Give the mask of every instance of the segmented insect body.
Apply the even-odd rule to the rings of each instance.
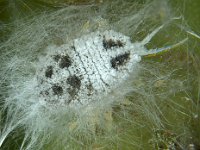
[[[63,105],[67,104],[71,105],[80,103],[81,104],[89,102],[94,99],[94,95],[102,95],[108,93],[127,77],[129,72],[133,71],[134,65],[135,63],[140,61],[140,56],[134,53],[134,51],[130,48],[132,45],[129,37],[123,35],[123,34],[115,32],[111,30],[102,33],[96,32],[81,37],[81,38],[73,40],[72,44],[65,44],[59,47],[53,46],[49,47],[48,53],[45,57],[41,57],[38,66],[40,66],[37,73],[38,83],[39,84],[38,89],[41,99],[49,103]]]
[[[136,43],[132,43],[129,37],[117,32],[110,30],[102,32],[97,31],[81,37],[72,41],[70,44],[64,44],[58,47],[56,46],[49,46],[46,56],[40,58],[37,67],[37,73],[38,91],[40,100],[44,101],[50,104],[59,105],[72,105],[87,104],[94,100],[96,96],[106,95],[122,83],[128,77],[130,72],[133,72],[136,65],[141,59],[141,55],[144,55],[159,52],[171,47],[164,48],[153,50],[147,51],[144,46],[145,44],[149,42],[154,35],[162,28],[162,26],[154,30],[151,34],[150,34],[141,42]]]

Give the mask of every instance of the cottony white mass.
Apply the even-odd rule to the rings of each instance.
[[[134,49],[137,48],[135,45],[130,42],[130,38],[120,33],[111,30],[100,33],[101,32],[96,32],[83,36],[78,39],[73,40],[72,44],[64,44],[58,47],[56,46],[50,46],[47,48],[46,55],[40,58],[40,62],[37,62],[36,68],[37,72],[35,76],[37,83],[34,92],[37,92],[39,97],[40,101],[44,101],[48,104],[57,105],[67,105],[71,106],[78,105],[85,105],[90,103],[99,97],[106,95],[117,87],[128,77],[129,73],[133,71],[136,63],[140,61],[140,57]]]
[[[37,59],[32,65],[35,71],[34,75],[28,77],[25,82],[23,77],[21,81],[16,82],[20,84],[19,88],[11,89],[11,99],[7,98],[8,101],[17,108],[14,113],[22,113],[23,122],[21,119],[16,125],[11,125],[12,127],[10,131],[18,125],[23,124],[28,128],[34,126],[36,131],[51,128],[53,125],[55,120],[60,117],[63,112],[72,113],[74,109],[76,114],[89,113],[97,107],[105,107],[105,104],[111,104],[115,100],[110,98],[105,99],[105,97],[109,97],[109,94],[122,86],[131,75],[137,75],[132,73],[137,71],[137,63],[140,62],[142,55],[154,54],[174,47],[184,42],[185,40],[182,41],[177,44],[167,47],[158,49],[147,50],[145,46],[151,39],[163,26],[161,26],[148,35],[143,41],[132,44],[130,38],[118,32],[111,30],[107,30],[103,32],[96,31],[73,40],[69,43],[63,44],[59,46],[51,45],[47,47],[44,54]],[[9,132],[7,130],[1,140],[3,141]],[[122,90],[122,95],[128,94]],[[40,117],[44,117],[42,122]],[[45,124],[48,119],[49,124]],[[15,101],[11,100],[15,97]]]
[[[40,57],[39,61],[35,67],[37,71],[35,77],[36,87],[32,87],[40,100],[46,104],[66,106],[65,105],[73,106],[82,105],[87,105],[97,100],[113,91],[129,77],[130,73],[136,71],[136,65],[141,59],[141,55],[153,54],[167,49],[168,48],[163,48],[156,50],[151,50],[149,51],[145,49],[144,44],[148,43],[151,39],[159,30],[163,26],[161,26],[145,38],[144,41],[136,43],[131,43],[130,38],[120,33],[110,30],[102,32],[97,31],[81,37],[72,41],[70,44],[64,44],[60,46],[50,46],[47,48],[45,56]]]

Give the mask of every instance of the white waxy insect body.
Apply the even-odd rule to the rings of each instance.
[[[133,45],[130,40],[130,38],[120,33],[111,30],[100,33],[101,32],[94,32],[90,34],[81,37],[81,38],[73,40],[72,44],[65,44],[59,47],[53,46],[49,48],[49,53],[45,56],[40,58],[38,65],[37,72],[38,86],[39,87],[38,91],[41,99],[49,103],[63,105],[72,105],[75,103],[85,104],[88,103],[94,99],[94,95],[103,95],[108,94],[112,90],[118,86],[127,78],[130,72],[132,72],[135,66],[134,64],[140,61],[140,56],[134,53]]]
[[[97,31],[73,40],[71,43],[62,45],[58,47],[56,46],[49,46],[46,56],[41,57],[36,68],[37,72],[38,87],[37,91],[41,100],[48,103],[46,104],[75,106],[88,104],[97,97],[104,96],[108,94],[123,83],[129,76],[130,72],[134,72],[136,65],[141,59],[142,55],[154,54],[177,46],[186,41],[184,40],[174,45],[158,49],[146,50],[145,46],[151,39],[163,26],[156,29],[151,33],[141,42],[132,43],[129,37],[117,32],[110,30],[102,32]]]

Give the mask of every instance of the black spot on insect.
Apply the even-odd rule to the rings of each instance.
[[[69,76],[67,80],[67,83],[70,85],[72,85],[70,86],[76,89],[80,89],[81,83],[81,79],[78,77],[74,75],[73,76]]]
[[[44,92],[45,95],[49,95],[49,92],[47,91]]]
[[[118,47],[122,47],[126,44],[122,42],[123,41],[117,40],[116,42]]]
[[[68,87],[68,92],[72,99],[74,99],[74,98],[77,94],[78,93],[77,89],[69,88]]]
[[[87,85],[86,84],[86,89],[87,87],[88,91],[87,95],[89,96],[93,94],[94,90],[94,89],[91,83]]]
[[[114,58],[112,58],[110,62],[111,62],[111,67],[115,69],[119,69],[117,68],[126,64],[130,58],[130,54],[128,51],[127,53],[119,55]]]
[[[52,88],[54,96],[55,95],[62,95],[63,93],[63,88],[62,87],[57,85],[53,85]]]
[[[53,67],[52,66],[48,66],[45,72],[45,76],[48,78],[51,78],[53,74]]]
[[[113,47],[123,47],[125,44],[123,42],[119,40],[115,41],[111,39],[105,39],[105,38],[104,36],[103,42],[103,46],[107,51],[107,49],[111,49]]]
[[[78,77],[74,75],[69,77],[68,77],[67,81],[67,85],[68,83],[71,87],[68,88],[68,92],[71,97],[74,98],[77,94],[80,89],[81,85],[81,79]]]
[[[54,55],[53,57],[54,61],[58,62],[61,57],[60,55]]]
[[[72,62],[69,56],[67,55],[63,56],[61,56],[59,64],[59,67],[63,69],[64,68],[66,67],[67,69],[70,65],[71,67]]]

